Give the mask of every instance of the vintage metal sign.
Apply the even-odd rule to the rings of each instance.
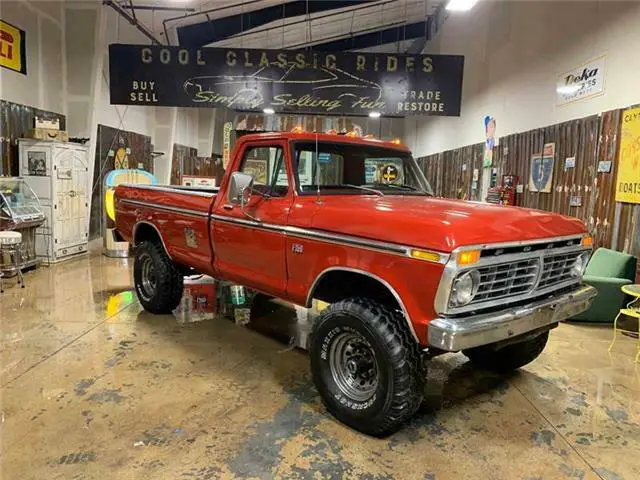
[[[622,111],[622,125],[616,185],[616,201],[621,202],[640,203],[640,108],[630,108]]]
[[[27,74],[26,49],[26,40],[24,31],[6,22],[0,20],[0,66],[5,67],[23,74]]]
[[[459,116],[460,108],[464,57],[452,55],[415,55],[336,53],[303,51],[202,48],[195,50],[178,47],[113,44],[109,47],[111,104],[199,107],[222,107],[246,111],[260,111],[268,107],[278,112],[297,113],[366,115],[373,110],[392,116],[421,115]]]
[[[557,79],[557,85],[556,89],[557,97],[557,105],[563,105],[575,101],[603,94],[604,90],[605,66],[605,56],[601,56],[591,61],[581,65],[567,72],[562,73]]]

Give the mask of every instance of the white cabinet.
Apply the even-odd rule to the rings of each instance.
[[[88,222],[90,195],[90,186],[88,156],[88,148],[84,145],[62,142],[54,142],[20,139],[19,147],[20,176],[24,178],[39,199],[47,220],[36,232],[36,254],[45,263],[54,263],[69,258],[73,255],[87,251],[88,243]]]

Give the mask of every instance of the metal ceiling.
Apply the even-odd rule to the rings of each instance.
[[[147,36],[163,44],[183,45],[188,47],[209,46],[247,48],[316,48],[324,50],[345,50],[380,49],[382,44],[399,52],[410,50],[412,54],[422,51],[427,41],[443,22],[443,0],[290,0],[285,2],[276,0],[243,0],[189,1],[182,3],[170,0],[103,0],[104,4],[109,4]]]

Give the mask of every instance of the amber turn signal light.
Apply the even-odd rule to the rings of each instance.
[[[434,252],[415,249],[412,249],[410,252],[411,257],[421,260],[433,262],[440,262],[440,254]]]
[[[459,253],[457,257],[457,263],[459,266],[470,265],[474,264],[478,262],[480,258],[480,250],[470,250],[468,251],[464,251]]]
[[[593,245],[593,238],[591,235],[587,235],[582,238],[582,240],[581,245],[584,247],[592,247]]]

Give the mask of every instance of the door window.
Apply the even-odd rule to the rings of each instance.
[[[288,180],[283,147],[263,146],[258,147],[250,147],[245,151],[240,170],[242,172],[251,175],[254,180],[254,189],[264,194],[268,194],[274,197],[282,197],[287,195],[288,191]]]

